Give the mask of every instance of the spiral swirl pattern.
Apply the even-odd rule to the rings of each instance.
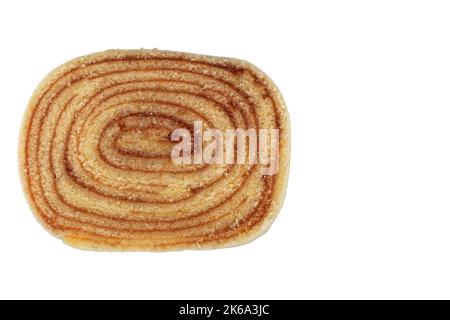
[[[281,207],[287,181],[289,154],[289,125],[287,112],[280,93],[268,77],[249,63],[239,60],[156,50],[111,50],[74,59],[49,74],[39,86],[31,99],[23,121],[20,148],[21,175],[26,196],[34,214],[49,232],[75,247],[96,250],[170,250],[225,247],[248,242],[267,230]],[[258,169],[259,164],[232,165],[226,164],[174,164],[170,153],[175,143],[169,139],[174,129],[185,128],[192,131],[194,121],[200,120],[207,127],[222,129],[231,128],[277,128],[280,133],[280,167],[277,175],[263,176]]]

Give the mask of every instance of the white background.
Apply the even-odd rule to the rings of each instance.
[[[74,1],[41,1],[0,1],[0,101],[1,105],[0,132],[1,145],[0,170],[0,298],[151,298],[155,299],[240,298],[450,298],[450,3],[445,1]],[[48,234],[34,219],[22,195],[17,166],[17,143],[21,119],[30,95],[42,78],[53,68],[74,57],[105,49],[142,47],[176,50],[246,59],[257,65],[272,77],[284,95],[290,113],[292,128],[292,164],[287,197],[281,213],[268,233],[250,244],[229,249],[164,253],[94,253],[72,249]]]

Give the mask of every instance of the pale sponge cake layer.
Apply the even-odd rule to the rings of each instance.
[[[28,202],[35,216],[49,232],[72,246],[89,250],[132,251],[136,250],[149,251],[219,248],[242,244],[254,239],[267,230],[279,212],[283,201],[288,178],[290,141],[288,114],[280,92],[265,74],[249,63],[241,60],[206,56],[175,52],[143,50],[111,50],[78,58],[66,63],[49,74],[37,88],[30,101],[23,121],[19,153],[22,182]],[[238,164],[174,163],[171,156],[174,144],[169,135],[177,128],[184,128],[191,132],[196,121],[202,121],[204,128],[279,129],[279,166],[276,174],[266,176],[260,169],[263,164]]]

